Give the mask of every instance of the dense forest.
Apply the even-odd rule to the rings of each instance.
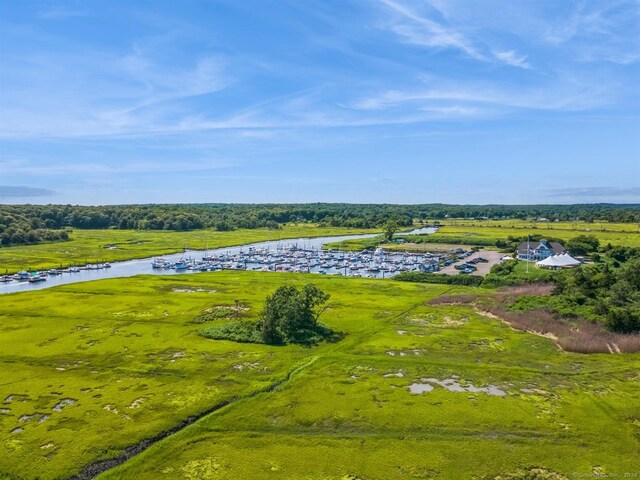
[[[485,205],[481,206],[432,204],[415,205],[367,204],[336,204],[316,203],[312,204],[186,204],[94,206],[51,205],[0,205],[0,244],[5,246],[66,239],[65,228],[97,229],[115,228],[125,229],[186,231],[203,228],[211,228],[222,231],[244,228],[277,228],[282,224],[293,222],[310,222],[326,226],[361,228],[381,227],[391,218],[401,227],[411,225],[413,220],[456,218],[517,218],[521,219],[543,217],[562,220],[579,219],[585,221],[640,222],[640,205],[591,204],[581,205]]]

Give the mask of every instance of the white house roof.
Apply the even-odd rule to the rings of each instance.
[[[537,241],[523,242],[518,245],[517,249],[517,253],[523,255],[528,254],[540,248],[546,248],[550,250],[555,254],[559,254],[564,253],[565,249],[563,245],[557,242],[550,242],[544,239]]]
[[[536,266],[551,267],[569,267],[579,265],[581,262],[577,260],[567,253],[562,254],[550,256],[543,260],[536,262]]]

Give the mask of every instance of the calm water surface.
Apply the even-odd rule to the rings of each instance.
[[[62,285],[102,279],[128,277],[142,274],[165,275],[176,275],[195,274],[200,272],[191,270],[155,269],[151,267],[151,261],[158,256],[148,258],[110,263],[112,268],[93,270],[81,270],[75,273],[65,273],[55,276],[49,275],[46,281],[35,283],[13,281],[6,283],[0,283],[0,294],[42,289]],[[326,243],[337,242],[353,239],[374,237],[378,234],[353,235],[307,238],[300,238],[284,240],[268,241],[237,246],[208,250],[207,254],[211,255],[222,254],[234,254],[246,251],[251,247],[275,250],[290,247],[294,245],[302,249],[321,249]],[[204,256],[204,251],[191,250],[184,252],[161,256],[169,261],[175,262],[182,258],[193,258],[199,260]],[[422,228],[407,232],[412,234],[433,233],[436,229],[426,229]]]

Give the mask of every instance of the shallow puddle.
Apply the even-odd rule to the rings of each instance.
[[[493,385],[489,385],[485,387],[477,387],[470,383],[465,386],[463,385],[454,378],[449,378],[444,380],[440,380],[433,378],[422,378],[420,384],[413,384],[408,387],[412,393],[421,393],[431,391],[434,389],[433,384],[434,384],[453,392],[486,393],[484,394],[499,396],[505,396],[506,392]],[[425,387],[430,387],[423,390],[419,390],[420,386]]]
[[[414,383],[409,386],[409,389],[412,394],[420,394],[434,390],[434,388],[431,384]]]

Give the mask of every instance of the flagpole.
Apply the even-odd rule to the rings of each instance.
[[[530,240],[530,236],[528,234],[527,239],[527,256],[526,271],[527,275],[529,273],[529,269],[530,253],[530,243],[529,245]]]

